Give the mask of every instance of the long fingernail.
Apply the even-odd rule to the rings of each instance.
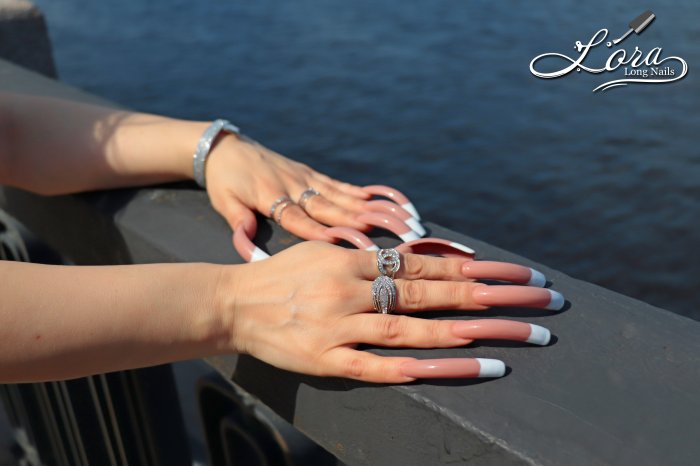
[[[247,236],[243,227],[241,226],[235,230],[233,237],[233,243],[235,248],[241,257],[247,262],[254,262],[271,257],[269,255],[254,244]]]
[[[558,292],[548,289],[521,286],[501,285],[490,286],[488,285],[481,285],[474,288],[472,295],[475,303],[485,306],[502,306],[523,307],[542,308],[550,310],[560,310],[564,307],[565,301],[563,296]]]
[[[425,228],[422,226],[418,220],[412,217],[405,220],[404,221],[407,225],[421,237],[425,236],[426,232]]]
[[[472,254],[472,255],[476,254],[476,251],[471,248],[460,243],[454,242],[450,242],[451,246],[460,250],[468,254]]]
[[[344,240],[352,244],[359,249],[372,250],[377,250],[378,248],[366,235],[352,228],[346,227],[331,227],[326,229],[326,234],[334,238]]]
[[[388,230],[400,237],[404,243],[406,242],[419,239],[418,234],[414,231],[405,223],[392,215],[387,214],[369,213],[365,213],[357,216],[357,220],[361,222]]]
[[[401,204],[402,207],[414,216],[417,220],[421,220],[421,217],[417,210],[411,202],[406,202],[408,203]]]
[[[499,339],[526,342],[539,345],[547,345],[550,340],[550,331],[542,326],[522,322],[500,319],[479,319],[475,320],[458,321],[453,324],[451,330],[456,337],[470,340],[481,339]]]
[[[407,361],[400,365],[400,370],[403,375],[407,377],[418,378],[471,378],[502,377],[505,373],[505,365],[502,361],[494,359],[476,358],[452,358],[450,359],[434,359]]]
[[[531,268],[515,264],[502,262],[484,261],[470,261],[464,263],[462,267],[462,273],[465,277],[474,279],[497,280],[505,281],[532,286],[543,287],[546,283],[546,279],[543,274]]]
[[[394,188],[382,185],[371,185],[361,188],[365,191],[375,195],[384,196],[391,199],[400,205],[418,220],[422,220],[417,210],[407,197],[402,193]]]
[[[530,268],[531,276],[530,280],[526,284],[530,286],[540,287],[544,287],[547,282],[546,278],[544,274],[534,269]]]
[[[392,215],[401,220],[410,228],[422,237],[426,234],[426,231],[419,221],[412,216],[412,214],[399,205],[393,202],[384,200],[374,200],[372,201],[368,201],[365,205],[365,209],[370,212]]]

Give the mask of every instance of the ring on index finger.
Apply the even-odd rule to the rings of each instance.
[[[400,255],[399,252],[392,248],[387,249],[381,249],[377,251],[377,267],[381,275],[393,278],[395,274],[399,269],[401,265]]]

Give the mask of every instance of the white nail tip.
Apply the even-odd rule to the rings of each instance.
[[[533,344],[544,346],[549,344],[551,338],[551,334],[548,329],[538,325],[530,324],[531,332],[526,342]]]
[[[420,236],[415,232],[411,230],[409,232],[398,235],[401,239],[403,242],[407,242],[415,240],[420,239]]]
[[[255,246],[255,248],[252,252],[250,262],[254,262],[265,259],[270,257],[270,256],[259,248]]]
[[[476,358],[480,365],[480,369],[478,377],[482,378],[489,377],[501,377],[505,375],[505,371],[506,367],[503,361],[495,359]]]
[[[406,210],[414,217],[418,220],[422,220],[418,212],[411,202],[400,205]]]
[[[422,225],[414,218],[410,218],[406,220],[405,221],[405,222],[409,228],[410,228],[414,231],[421,237],[423,237],[426,233],[426,231]]]
[[[368,247],[364,249],[367,251],[376,251],[380,249],[378,246],[374,245],[370,246],[368,246]]]
[[[475,254],[474,250],[466,246],[459,243],[453,242],[451,242],[450,245],[455,248],[460,250],[468,254]]]
[[[545,308],[549,310],[553,310],[557,311],[560,310],[564,307],[565,301],[564,297],[558,292],[549,289],[547,290],[551,295],[550,302]]]
[[[530,268],[531,273],[531,277],[527,285],[531,286],[540,287],[544,287],[546,284],[546,279],[544,275],[540,272],[534,269]]]

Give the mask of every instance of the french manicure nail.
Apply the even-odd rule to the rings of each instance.
[[[546,280],[543,274],[531,268],[515,264],[502,262],[486,261],[469,261],[462,265],[462,273],[465,277],[475,279],[496,280],[505,281],[532,286],[542,287],[546,284]]]
[[[519,341],[540,345],[547,345],[550,340],[550,333],[548,329],[540,326],[523,322],[501,319],[475,319],[477,320],[458,321],[453,324],[451,330],[456,337],[473,340],[478,339],[497,339]]]
[[[403,221],[407,224],[407,225],[421,237],[425,236],[426,232],[425,228],[422,226],[418,220],[412,217],[411,217]]]
[[[233,243],[236,250],[243,259],[247,262],[254,262],[271,257],[269,255],[254,244],[247,236],[243,227],[241,226],[235,230],[233,237]]]
[[[412,215],[402,207],[394,202],[383,200],[373,200],[365,203],[365,209],[370,212],[375,212],[375,213],[392,215],[407,224],[407,226],[417,233],[421,237],[426,234],[424,227]]]
[[[563,296],[558,292],[548,289],[530,287],[507,285],[480,285],[474,288],[472,295],[475,303],[485,306],[521,307],[542,308],[550,310],[561,310],[565,303]]]
[[[387,214],[369,213],[365,213],[357,216],[357,220],[364,223],[388,230],[400,237],[404,243],[405,242],[415,240],[420,238],[416,232],[409,228],[407,224],[392,215]]]
[[[422,220],[417,210],[407,197],[402,193],[396,189],[388,186],[380,185],[370,185],[362,188],[365,191],[371,194],[376,195],[383,196],[393,200],[412,215],[418,220]]]
[[[534,269],[529,268],[531,275],[530,280],[526,284],[530,286],[540,287],[544,287],[547,281],[544,274]]]
[[[494,359],[476,358],[452,358],[450,359],[432,359],[408,361],[401,364],[400,369],[401,373],[406,377],[419,378],[469,378],[502,377],[505,373],[505,365],[502,361]]]

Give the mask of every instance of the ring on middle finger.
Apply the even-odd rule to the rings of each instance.
[[[397,297],[397,292],[394,280],[390,276],[381,275],[373,281],[371,290],[373,306],[376,311],[383,314],[390,314],[396,309]]]
[[[393,278],[395,274],[399,269],[401,264],[399,252],[392,248],[382,249],[377,251],[377,267],[381,275],[387,276]]]

